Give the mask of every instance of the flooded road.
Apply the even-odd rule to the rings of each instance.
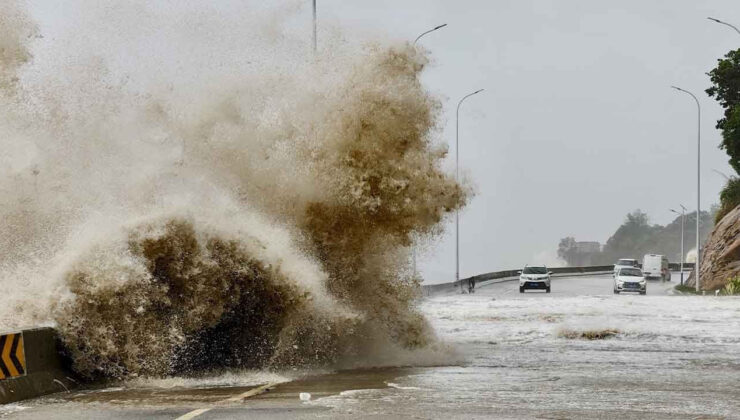
[[[671,290],[677,278],[671,283],[650,282],[647,296],[611,294],[611,275],[553,279],[552,294],[537,292],[520,295],[515,282],[481,285],[475,295],[452,294],[427,298],[421,305],[441,339],[455,348],[459,359],[446,366],[384,369],[297,376],[247,372],[209,381],[185,381],[61,394],[1,408],[2,417],[21,419],[78,418],[191,418],[204,419],[263,418],[473,418],[623,419],[640,418],[675,419],[740,418],[740,298],[705,296],[674,296]],[[586,332],[611,331],[605,339],[591,340],[579,337]],[[244,398],[235,398],[270,382],[269,389]]]

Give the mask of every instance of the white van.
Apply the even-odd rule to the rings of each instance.
[[[643,260],[643,264],[642,269],[645,279],[658,278],[664,281],[671,281],[671,275],[668,260],[665,256],[654,254],[645,254]]]

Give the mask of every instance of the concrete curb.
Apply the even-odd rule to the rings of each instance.
[[[0,404],[5,404],[58,392],[67,391],[77,386],[78,382],[65,366],[66,364],[61,354],[59,341],[56,332],[51,328],[39,328],[6,333],[11,334],[22,333],[23,344],[25,356],[25,371],[23,375],[0,380]]]

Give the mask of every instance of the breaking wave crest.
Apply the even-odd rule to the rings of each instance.
[[[190,372],[205,369],[264,366],[285,361],[297,364],[327,362],[334,358],[339,336],[349,334],[358,318],[328,297],[323,287],[320,269],[293,254],[293,267],[284,265],[273,238],[255,236],[239,228],[239,223],[232,221],[225,232],[206,222],[180,217],[161,217],[154,220],[141,221],[81,255],[65,273],[65,282],[72,294],[55,308],[56,320],[79,373],[123,377],[133,374],[163,375],[175,372]]]
[[[315,58],[275,53],[275,41],[252,62],[232,62],[233,69],[194,66],[191,72],[166,74],[168,89],[155,79],[123,83],[102,57],[80,57],[67,78],[53,77],[40,62],[30,61],[35,26],[14,18],[13,48],[4,47],[0,89],[5,116],[0,124],[9,153],[0,185],[4,199],[0,265],[6,280],[18,291],[3,298],[0,319],[9,326],[45,322],[56,324],[78,373],[92,377],[168,376],[216,369],[360,365],[391,361],[389,354],[430,347],[434,335],[416,306],[420,285],[408,266],[410,245],[438,234],[443,216],[463,205],[469,192],[439,169],[447,150],[433,143],[440,105],[418,82],[427,57],[409,44],[367,47],[359,54],[339,44],[330,53]]]

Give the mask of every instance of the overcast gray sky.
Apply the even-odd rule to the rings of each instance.
[[[445,136],[454,151],[454,111],[458,98],[481,87],[487,91],[468,100],[461,111],[460,160],[462,170],[478,193],[461,215],[461,276],[521,266],[526,263],[553,263],[558,240],[565,236],[604,242],[630,212],[639,207],[649,214],[653,223],[666,224],[673,218],[668,209],[682,203],[692,210],[696,208],[696,110],[692,99],[669,88],[672,83],[697,93],[703,106],[702,208],[715,203],[725,180],[711,169],[731,174],[726,155],[717,148],[721,135],[713,126],[722,113],[720,107],[702,91],[710,85],[706,74],[727,51],[740,45],[740,34],[705,19],[709,15],[740,25],[740,0],[709,1],[679,0],[650,1],[442,0],[378,0],[370,1],[318,0],[319,39],[337,35],[337,26],[348,43],[362,43],[378,39],[411,40],[420,33],[443,22],[450,26],[428,35],[420,42],[431,51],[434,62],[423,75],[425,85],[443,100]],[[420,267],[428,283],[445,282],[454,279],[454,226],[450,222],[444,238],[420,256]],[[310,30],[310,0],[300,1],[222,2],[211,5],[218,9],[287,9],[292,30]],[[54,25],[76,24],[62,4],[39,2],[30,7],[46,36],[54,33]],[[185,8],[203,7],[193,1],[182,3]],[[171,8],[180,3],[166,2]]]
[[[672,83],[696,93],[703,107],[702,146],[702,208],[715,204],[724,179],[711,169],[731,174],[725,153],[717,148],[721,134],[713,127],[722,109],[702,91],[710,85],[706,74],[726,51],[740,46],[740,34],[706,19],[710,15],[740,25],[740,1],[602,1],[490,0],[444,1],[417,0],[365,2],[334,0],[319,0],[319,18],[334,21],[353,29],[358,37],[370,37],[380,30],[388,36],[411,39],[427,29],[446,22],[449,26],[424,37],[421,43],[432,51],[435,62],[423,75],[427,87],[444,98],[447,140],[454,142],[454,113],[457,100],[468,92],[484,87],[487,91],[466,101],[461,112],[460,163],[478,193],[461,216],[461,277],[531,263],[552,263],[559,238],[566,236],[605,242],[632,209],[641,208],[649,214],[653,223],[666,224],[674,218],[668,209],[682,203],[692,210],[696,208],[696,109],[692,99],[669,88]],[[446,237],[420,261],[427,282],[449,281],[454,278],[454,226],[450,224]]]

